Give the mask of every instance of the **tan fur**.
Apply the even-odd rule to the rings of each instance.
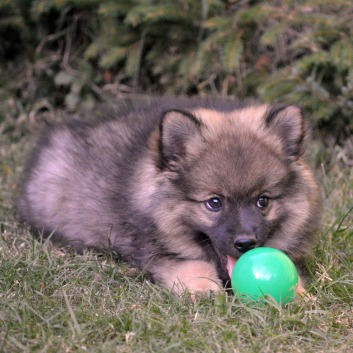
[[[217,269],[208,262],[195,260],[196,261],[188,261],[178,264],[171,264],[167,271],[160,271],[159,278],[160,282],[166,287],[174,291],[175,293],[180,294],[186,290],[191,294],[196,294],[197,292],[218,291],[222,289],[222,285],[217,274]]]

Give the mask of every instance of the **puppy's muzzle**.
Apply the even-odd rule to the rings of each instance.
[[[251,236],[240,236],[236,238],[234,242],[234,246],[240,253],[244,253],[256,247],[257,242],[255,237]]]

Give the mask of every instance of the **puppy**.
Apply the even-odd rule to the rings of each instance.
[[[145,104],[137,104],[112,113],[110,118],[95,123],[73,120],[47,128],[34,149],[25,169],[19,200],[19,209],[22,221],[29,225],[33,232],[46,236],[50,234],[53,241],[79,251],[88,248],[114,252],[124,260],[148,272],[155,281],[177,293],[187,290],[191,293],[220,290],[229,280],[231,270],[237,258],[250,249],[263,246],[273,247],[286,252],[299,267],[314,241],[320,218],[320,199],[318,187],[311,171],[302,158],[308,128],[299,108],[292,105],[241,105],[237,103],[197,99],[161,98]],[[298,291],[304,290],[300,284]]]

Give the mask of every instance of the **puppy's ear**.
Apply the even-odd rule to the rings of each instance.
[[[302,110],[298,107],[294,105],[282,105],[278,105],[270,106],[265,117],[265,125],[273,131],[281,140],[286,154],[290,157],[299,157],[304,152],[305,146],[305,139],[307,135],[307,125],[303,117]]]
[[[161,167],[171,167],[176,165],[188,158],[196,154],[203,139],[201,132],[201,122],[189,112],[178,110],[171,110],[164,113],[159,125],[159,136],[158,145]]]

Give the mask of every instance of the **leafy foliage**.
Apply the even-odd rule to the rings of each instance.
[[[119,0],[33,0],[25,2],[18,0],[5,0],[0,3],[0,49],[2,81],[10,80],[7,74],[9,67],[17,72],[16,81],[12,86],[16,93],[32,99],[45,98],[54,106],[63,104],[72,111],[84,104],[91,104],[93,98],[102,98],[107,91],[116,94],[138,92],[158,93],[232,95],[241,98],[254,97],[263,101],[286,101],[302,105],[319,127],[338,132],[353,131],[353,6],[351,0],[327,0],[324,4],[318,0],[242,0],[238,1],[206,0]],[[62,81],[65,75],[72,79]],[[30,78],[36,83],[29,85]],[[28,92],[28,85],[33,89]]]
[[[260,82],[257,92],[266,100],[281,100],[292,101],[302,104],[316,120],[320,126],[326,125],[331,128],[340,125],[341,130],[347,123],[352,125],[353,101],[352,79],[353,57],[352,35],[353,31],[353,7],[351,1],[326,1],[324,6],[318,1],[306,1],[297,7],[289,1],[281,7],[280,14],[264,32],[261,38],[263,44],[270,45],[273,50],[271,61],[274,65],[271,69],[267,78]],[[271,36],[274,27],[277,33],[276,37]],[[279,57],[275,55],[281,53]]]

